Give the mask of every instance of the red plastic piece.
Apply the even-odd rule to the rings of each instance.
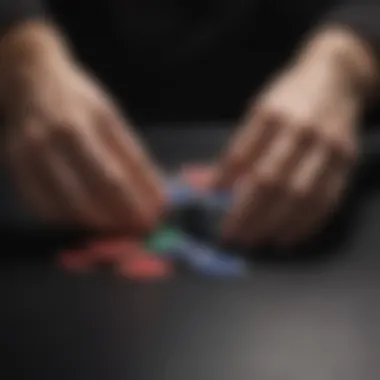
[[[169,277],[173,274],[173,267],[170,262],[158,257],[154,256],[145,250],[141,247],[141,248],[134,251],[134,254],[128,257],[124,261],[119,263],[118,268],[119,273],[127,278],[135,280],[150,280],[165,279]]]
[[[87,246],[91,253],[96,259],[97,263],[108,264],[112,264],[120,262],[126,256],[132,255],[136,249],[139,243],[135,240],[128,237],[120,237],[116,238],[99,239],[91,242]]]
[[[180,178],[186,183],[196,189],[201,190],[205,190],[209,189],[212,183],[214,176],[214,167],[210,165],[184,165],[181,169],[180,174]]]

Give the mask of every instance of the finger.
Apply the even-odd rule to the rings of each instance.
[[[295,156],[294,141],[293,136],[283,128],[282,132],[272,135],[272,139],[266,142],[266,151],[262,151],[262,157],[251,165],[250,173],[242,180],[242,184],[238,185],[241,191],[237,190],[237,202],[233,207],[227,218],[225,226],[226,234],[236,235],[246,243],[253,243],[258,241],[262,236],[262,230],[267,228],[265,224],[268,219],[268,215],[272,215],[280,194],[281,185],[284,179],[283,172],[283,167],[288,166],[294,160]]]
[[[104,224],[95,210],[97,209],[90,204],[90,194],[85,194],[70,171],[57,152],[54,143],[52,128],[44,126],[40,123],[29,124],[25,132],[28,143],[26,149],[27,154],[30,159],[35,165],[36,178],[38,182],[43,190],[43,195],[54,202],[54,208],[58,210],[61,222],[68,223],[79,223],[87,226],[100,227]]]
[[[290,242],[295,241],[303,241],[318,230],[329,215],[332,215],[335,210],[338,203],[338,200],[344,188],[346,181],[345,175],[340,177],[341,178],[336,178],[336,181],[332,181],[331,187],[330,187],[325,199],[325,206],[320,207],[319,211],[313,218],[313,213],[307,218],[304,224],[300,229],[297,235],[293,236],[294,237],[290,236]]]
[[[294,155],[294,137],[287,131],[284,130],[276,136],[268,147],[267,152],[263,154],[262,160],[258,163],[257,168],[253,167],[252,181],[264,184],[269,185],[269,189],[265,190],[265,197],[262,195],[259,202],[256,202],[255,208],[250,209],[250,214],[244,222],[247,225],[241,229],[241,238],[245,243],[250,244],[259,242],[268,229],[276,213],[281,197],[281,183],[284,182],[284,172],[291,162]],[[263,192],[263,185],[261,189]]]
[[[309,231],[313,226],[317,227],[325,214],[323,210],[323,204],[331,205],[330,201],[325,200],[324,197],[328,197],[329,191],[325,192],[327,188],[331,187],[330,182],[334,182],[336,178],[344,177],[343,184],[345,182],[351,167],[356,158],[357,152],[354,135],[350,133],[342,133],[338,131],[347,131],[349,120],[337,120],[330,123],[330,128],[327,130],[328,134],[319,144],[319,152],[320,158],[318,161],[318,154],[315,150],[314,157],[314,171],[312,162],[310,160],[308,165],[295,181],[295,189],[298,189],[301,194],[305,194],[309,193],[309,202],[314,202],[314,204],[299,206],[305,208],[304,212],[300,209],[298,212],[299,216],[294,218],[297,219],[291,224],[290,231],[286,233],[285,239],[294,242],[299,238],[307,233],[302,232],[304,229]]]
[[[265,234],[274,212],[276,212],[279,205],[278,199],[280,196],[279,188],[272,187],[267,189],[260,188],[255,197],[255,201],[250,204],[247,208],[247,212],[243,213],[241,219],[237,228],[238,240],[247,245],[256,244],[263,242]]]
[[[222,188],[232,187],[243,172],[252,166],[265,150],[278,129],[279,120],[274,116],[269,116],[257,114],[247,121],[231,144],[225,155],[222,157],[221,162],[217,169],[215,181],[215,186]]]
[[[55,142],[62,155],[66,158],[74,173],[76,173],[77,179],[93,198],[97,208],[107,217],[107,220],[112,220],[112,228],[125,230],[145,228],[151,219],[149,207],[145,202],[145,198],[139,189],[130,171],[122,167],[112,153],[94,132],[93,128],[85,128],[77,129],[77,133],[73,134],[69,127],[67,132],[64,130],[57,134]],[[78,115],[77,120],[78,125],[88,125],[91,120],[85,120]]]
[[[50,191],[45,191],[41,183],[37,178],[38,171],[36,170],[33,156],[28,155],[26,148],[28,144],[23,137],[17,137],[17,142],[11,140],[8,142],[9,156],[9,162],[13,179],[22,196],[35,213],[43,219],[49,221],[55,221],[64,219],[59,207],[56,207],[56,202],[54,202],[52,194]]]
[[[239,181],[234,188],[234,194],[232,206],[228,211],[222,227],[223,232],[226,239],[240,239],[248,241],[255,235],[254,231],[257,227],[260,220],[258,216],[266,212],[271,200],[276,192],[278,190],[270,177],[258,176],[253,164],[250,172]]]
[[[260,222],[256,222],[256,229],[247,242],[248,244],[271,243],[276,237],[276,233],[281,226],[289,221],[289,216],[293,214],[295,205],[294,200],[287,192],[277,192],[276,196],[272,198],[272,203],[265,212],[262,212],[261,217],[257,218]],[[248,225],[251,225],[252,221],[248,221]]]
[[[268,183],[272,183],[272,191],[268,192],[266,205],[262,204],[261,211],[251,216],[252,218],[247,225],[256,224],[257,226],[250,236],[251,240],[250,243],[257,243],[269,238],[276,230],[281,223],[285,222],[294,205],[288,191],[287,186],[288,179],[297,168],[311,141],[304,138],[289,126],[283,125],[282,130],[275,138],[265,154],[258,164],[256,177],[259,182],[261,178],[266,178]],[[261,223],[256,223],[258,219]]]
[[[315,201],[304,207],[303,217],[301,221],[293,220],[294,225],[300,225],[296,230],[291,230],[285,234],[280,242],[286,245],[293,244],[304,241],[312,235],[317,233],[322,224],[333,212],[336,208],[338,202],[337,202],[343,191],[347,178],[347,174],[343,172],[337,175],[331,171],[329,171],[324,180],[327,185],[326,188],[318,191],[319,193],[314,196]]]
[[[70,222],[78,223],[84,226],[99,229],[108,229],[113,225],[113,221],[103,211],[96,202],[92,192],[88,191],[80,176],[78,176],[76,170],[71,167],[64,153],[60,150],[60,146],[56,142],[55,137],[50,137],[50,141],[44,143],[44,157],[38,157],[38,164],[44,174],[44,178],[50,185],[51,191],[56,194],[61,208],[64,208]]]
[[[162,206],[164,199],[163,181],[156,168],[148,157],[148,153],[144,150],[143,145],[133,131],[125,125],[120,118],[109,112],[105,111],[104,116],[100,116],[100,130],[105,139],[124,165],[133,172],[133,176],[137,182],[141,184],[141,190],[145,192],[146,197],[145,201],[151,204],[155,208]]]
[[[299,166],[300,162],[312,145],[312,140],[308,133],[301,133],[291,125],[284,123],[281,126],[281,131],[276,136],[273,142],[263,155],[258,165],[258,172],[262,172],[266,176],[273,177],[277,177],[281,183],[287,180],[291,175]]]
[[[331,166],[329,158],[324,147],[320,146],[313,149],[310,153],[307,159],[296,174],[292,179],[291,191],[294,195],[296,204],[293,215],[290,215],[287,223],[279,227],[278,236],[278,241],[282,243],[287,241],[292,242],[305,227],[308,221],[316,218],[319,213],[323,213],[323,206],[325,202],[324,198],[326,195],[325,191],[326,183],[335,171],[335,167]]]

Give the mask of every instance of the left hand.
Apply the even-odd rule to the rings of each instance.
[[[327,59],[296,65],[285,71],[265,90],[248,112],[243,125],[230,145],[217,170],[217,186],[233,188],[234,201],[225,221],[224,230],[226,237],[248,244],[265,243],[284,245],[300,241],[312,234],[334,209],[346,184],[351,169],[355,161],[358,126],[362,100],[350,87],[339,65],[335,65]]]

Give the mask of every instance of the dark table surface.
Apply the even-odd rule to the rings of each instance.
[[[237,281],[215,281],[204,279],[181,278],[159,285],[137,285],[103,274],[90,274],[83,276],[68,275],[58,272],[45,258],[34,260],[23,255],[15,260],[4,259],[0,266],[0,323],[1,371],[4,379],[139,380],[225,380],[359,380],[380,378],[380,226],[380,196],[374,175],[367,175],[350,204],[357,203],[356,211],[345,214],[350,220],[348,231],[334,246],[331,254],[320,260],[303,260],[287,262],[257,262],[251,278]],[[155,155],[170,164],[193,159],[200,161],[210,159],[228,137],[228,131],[213,125],[203,129],[195,125],[176,129],[157,128],[144,133]],[[331,249],[322,245],[320,251]]]

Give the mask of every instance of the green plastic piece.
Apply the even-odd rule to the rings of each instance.
[[[162,226],[152,233],[145,241],[145,245],[149,250],[160,253],[168,251],[172,249],[175,244],[181,237],[182,233],[178,229],[167,226]]]

